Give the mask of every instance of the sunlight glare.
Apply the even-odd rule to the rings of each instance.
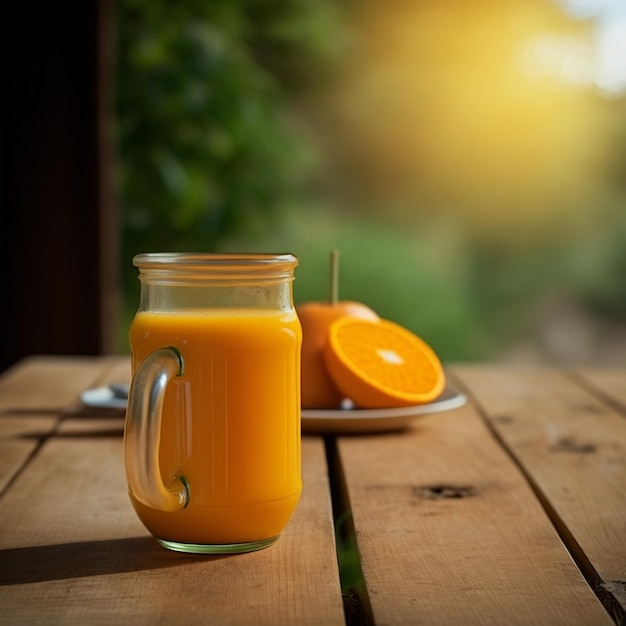
[[[574,220],[576,206],[587,203],[596,191],[594,184],[601,178],[606,142],[604,115],[588,86],[594,76],[593,33],[586,22],[574,19],[555,6],[544,2],[485,0],[469,3],[460,0],[407,2],[368,3],[358,18],[358,44],[350,68],[332,102],[334,121],[333,140],[347,167],[357,171],[366,193],[381,198],[412,196],[424,205],[464,212],[474,221],[509,227],[531,222],[540,223],[549,213]]]

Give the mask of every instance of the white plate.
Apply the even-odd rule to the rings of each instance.
[[[411,420],[419,416],[453,409],[463,406],[467,401],[467,397],[463,394],[447,387],[438,399],[430,403],[420,405],[396,408],[374,409],[302,409],[302,431],[310,433],[357,433],[378,432],[396,430],[407,427]]]
[[[86,390],[82,392],[80,398],[82,403],[86,406],[96,408],[126,409],[127,403],[127,399],[115,395],[113,391],[110,387],[100,387]]]
[[[438,399],[430,403],[420,405],[396,408],[374,409],[303,409],[301,413],[302,417],[302,431],[310,433],[360,433],[398,430],[407,427],[412,420],[419,416],[453,409],[463,406],[467,401],[467,396],[447,387]],[[83,404],[89,407],[125,410],[127,405],[126,399],[115,394],[109,386],[85,390],[80,396]]]

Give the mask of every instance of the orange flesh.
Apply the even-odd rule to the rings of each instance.
[[[440,395],[445,385],[445,377],[442,365],[433,350],[418,337],[402,327],[386,320],[376,322],[343,319],[332,324],[325,350],[325,362],[333,380],[345,395],[361,408],[381,408],[405,406],[430,402]]]

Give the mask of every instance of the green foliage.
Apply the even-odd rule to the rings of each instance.
[[[241,231],[255,232],[282,211],[286,202],[297,196],[306,181],[311,155],[286,114],[289,91],[312,75],[332,59],[328,42],[329,29],[337,20],[332,3],[279,0],[211,0],[182,0],[173,4],[162,0],[121,0],[118,4],[117,126],[122,227],[122,264],[126,290],[130,284],[132,255],[142,251],[184,249],[213,250],[221,237]]]
[[[223,251],[227,250],[292,251],[300,257],[295,286],[296,301],[322,300],[328,297],[328,254],[334,247],[341,251],[341,298],[359,300],[425,338],[445,360],[493,358],[520,339],[541,333],[536,315],[543,301],[555,296],[596,316],[622,323],[626,317],[626,245],[625,188],[608,188],[579,201],[586,206],[566,214],[585,218],[544,220],[536,232],[513,228],[480,234],[465,217],[467,206],[445,208],[445,202],[411,196],[400,220],[391,203],[376,197],[374,210],[363,211],[365,203],[342,198],[340,211],[334,201],[314,199],[317,157],[298,126],[294,103],[306,101],[310,90],[336,78],[350,29],[343,23],[350,3],[325,0],[182,0],[173,4],[158,0],[119,0],[118,13],[117,126],[122,233],[122,282],[125,304],[119,347],[126,349],[126,333],[137,298],[137,280],[130,260],[136,252],[176,250]],[[336,177],[368,195],[367,174],[339,170]],[[622,102],[611,117],[624,138]],[[623,184],[624,155],[614,177]],[[501,211],[515,213],[514,203]]]
[[[252,239],[243,234],[221,240],[219,249],[224,251],[251,248],[267,251],[290,250],[299,256],[293,293],[297,303],[313,300],[326,300],[329,296],[329,254],[331,249],[340,249],[340,299],[363,301],[385,318],[396,321],[426,339],[445,362],[502,357],[512,345],[529,341],[539,348],[543,307],[555,299],[588,312],[595,311],[594,323],[601,325],[608,316],[623,323],[626,298],[623,276],[626,214],[609,211],[599,211],[595,229],[589,228],[575,236],[556,224],[551,229],[513,245],[508,241],[481,239],[459,220],[444,214],[426,214],[409,221],[395,221],[381,215],[357,216],[322,205],[299,205],[285,215],[281,222]],[[589,355],[590,360],[602,355]]]

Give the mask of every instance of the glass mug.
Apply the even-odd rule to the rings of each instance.
[[[301,488],[300,391],[300,353],[302,333],[293,302],[292,283],[297,260],[294,255],[153,253],[137,255],[132,262],[138,267],[141,286],[140,304],[130,329],[132,375],[124,433],[124,457],[130,500],[140,520],[162,545],[173,550],[195,553],[235,553],[262,549],[272,544],[287,524],[299,500]]]

